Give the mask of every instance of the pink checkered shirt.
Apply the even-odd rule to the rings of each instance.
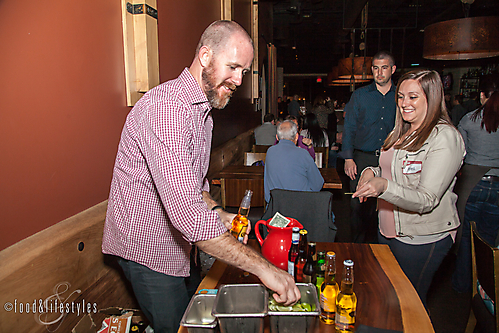
[[[216,237],[227,231],[216,212],[209,210],[202,198],[202,190],[209,191],[209,184],[205,177],[209,166],[213,122],[210,112],[211,108],[204,93],[186,67],[178,78],[162,84],[151,90],[142,97],[128,115],[122,134],[115,163],[110,193],[102,247],[103,253],[112,254],[142,264],[155,271],[174,276],[189,276],[189,258],[191,243]]]

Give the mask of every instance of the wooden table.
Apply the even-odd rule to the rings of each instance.
[[[223,169],[213,177],[212,184],[216,185],[220,185],[220,178],[229,178],[252,179],[264,179],[264,166],[255,166],[233,165],[229,165]],[[339,177],[335,168],[321,168],[320,171],[324,179],[323,189],[342,189],[342,183]]]
[[[356,328],[361,324],[373,327],[402,331],[406,333],[429,333],[434,332],[430,319],[415,290],[410,282],[402,271],[395,258],[387,245],[373,244],[331,243],[317,243],[317,251],[321,250],[336,251],[337,280],[341,280],[344,259],[352,259],[354,263],[354,290],[358,299]],[[216,261],[197,289],[216,289],[222,284],[247,283],[261,283],[257,277],[251,274],[245,273],[241,270],[218,261]],[[334,325],[327,325],[321,322],[314,332],[319,333],[334,332]],[[250,244],[258,250],[259,246],[253,239]],[[186,329],[182,326],[178,333],[187,333]],[[270,331],[268,323],[266,320],[265,333]]]

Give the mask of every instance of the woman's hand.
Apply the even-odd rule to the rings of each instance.
[[[361,203],[365,202],[368,197],[377,197],[385,191],[389,182],[384,178],[378,177],[374,177],[374,173],[370,170],[363,173],[359,181],[356,192],[352,194],[352,198],[358,197]],[[365,173],[369,174],[364,177]]]

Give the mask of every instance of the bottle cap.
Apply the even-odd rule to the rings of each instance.
[[[346,260],[342,263],[346,266],[353,267],[354,263],[351,259],[348,259]]]
[[[301,229],[299,233],[302,235],[305,235],[309,232],[305,229]]]
[[[328,251],[327,254],[328,257],[335,257],[335,252],[331,251]]]
[[[300,229],[298,228],[300,227],[293,227],[292,230],[292,232],[297,233],[298,233]]]

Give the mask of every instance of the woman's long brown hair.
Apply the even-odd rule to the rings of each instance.
[[[392,146],[396,149],[404,149],[408,151],[414,151],[419,150],[429,136],[436,124],[442,122],[448,125],[453,126],[447,112],[445,104],[443,85],[440,76],[437,72],[432,70],[421,69],[409,72],[405,74],[399,79],[396,90],[396,102],[397,106],[395,124],[393,131],[389,134],[383,145],[383,150],[389,150]],[[410,128],[410,123],[403,120],[398,103],[398,96],[401,83],[410,79],[418,81],[426,97],[428,106],[427,113],[423,122],[419,128],[409,135],[406,135]],[[397,143],[401,138],[405,138],[398,143]]]
[[[487,100],[484,105],[478,108],[471,116],[471,121],[477,121],[483,109],[483,115],[481,123],[481,128],[485,128],[488,133],[496,132],[499,127],[499,74],[490,74],[484,76],[480,79],[479,88],[480,92],[484,93]]]

